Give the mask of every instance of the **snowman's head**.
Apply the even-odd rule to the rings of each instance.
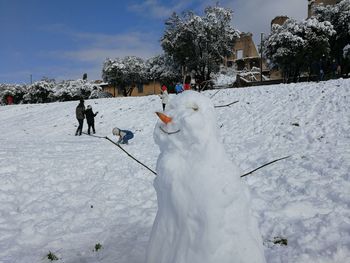
[[[217,132],[216,119],[213,105],[210,99],[199,93],[194,91],[186,91],[176,96],[172,97],[164,113],[157,113],[160,119],[157,123],[155,128],[154,135],[155,142],[159,145],[161,151],[169,149],[178,149],[182,150],[187,149],[201,149],[211,142],[217,142]]]

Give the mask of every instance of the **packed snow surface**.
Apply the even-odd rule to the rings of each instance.
[[[236,73],[231,73],[231,75],[222,74],[218,75],[214,81],[215,85],[219,87],[222,86],[226,86],[233,85],[233,84],[236,80]]]
[[[138,263],[145,262],[147,246],[157,211],[156,191],[153,186],[155,175],[133,160],[108,140],[85,135],[74,136],[77,124],[75,117],[75,109],[78,101],[59,103],[0,106],[0,223],[0,263],[50,262],[47,256],[50,252],[58,257],[58,262],[73,263],[81,262],[88,263]],[[256,213],[264,245],[266,261],[270,263],[298,262],[337,263],[350,262],[350,117],[350,80],[334,80],[326,82],[253,87],[244,89],[213,90],[203,93],[217,106],[239,100],[229,107],[215,108],[218,130],[216,139],[223,144],[229,160],[245,173],[265,163],[287,155],[291,157],[263,168],[240,180],[251,190],[251,205]],[[100,112],[94,120],[98,136],[108,136],[116,142],[111,133],[113,127],[131,130],[136,134],[125,148],[129,153],[152,169],[156,169],[156,163],[160,152],[152,137],[158,118],[153,112],[163,109],[158,95],[133,98],[112,98],[86,101],[85,105],[91,104],[94,111]],[[193,165],[200,159],[196,155],[193,159]],[[212,187],[216,187],[214,173]],[[169,95],[171,100],[177,95]]]
[[[147,263],[176,263],[180,262],[203,263],[230,263],[234,260],[241,263],[265,263],[263,244],[255,217],[251,213],[249,195],[240,178],[240,171],[227,156],[223,146],[219,139],[214,107],[209,98],[196,92],[186,91],[175,97],[166,108],[166,115],[173,119],[168,123],[161,121],[155,126],[154,137],[155,141],[159,146],[161,152],[157,162],[157,176],[154,183],[157,194],[158,210],[151,235],[147,256]]]

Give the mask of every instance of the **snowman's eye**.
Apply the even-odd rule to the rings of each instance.
[[[198,111],[199,110],[199,106],[196,104],[191,104],[193,103],[186,105],[186,108],[191,109],[194,111]]]

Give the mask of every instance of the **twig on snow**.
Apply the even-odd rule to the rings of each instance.
[[[118,144],[116,143],[112,140],[106,136],[105,139],[109,140],[111,142],[121,149],[123,151],[131,158],[143,166],[151,172],[156,175],[157,175],[157,173],[147,166],[138,160],[130,154],[122,147]]]
[[[108,137],[106,135],[105,137],[94,135],[90,135],[86,133],[83,134],[85,134],[94,137],[108,140],[109,141],[115,145],[123,151],[131,158],[143,166],[155,175],[157,175],[157,173],[153,170],[134,157],[130,154],[122,147],[117,143],[116,143]],[[287,156],[280,158],[274,160],[264,164],[258,167],[253,170],[242,175],[239,177],[244,177],[249,175],[258,170],[262,168],[278,161],[291,157],[291,155]],[[233,104],[232,102],[231,104]]]
[[[151,172],[156,175],[157,173],[150,168],[134,157],[129,153],[122,147],[117,143],[116,143],[108,137],[106,136],[102,137],[102,136],[93,135],[85,133],[83,134],[98,138],[105,139],[109,141],[118,147],[124,152],[131,158],[143,166]]]
[[[235,101],[233,102],[232,102],[228,104],[224,105],[220,105],[214,106],[214,108],[227,107],[231,105],[239,102],[240,101]]]
[[[250,174],[251,174],[256,171],[262,168],[278,161],[289,158],[290,157],[292,156],[287,156],[277,159],[274,160],[262,165],[257,168],[256,168],[253,170],[240,176],[240,177],[244,177]]]
[[[210,96],[210,99],[212,99],[217,93],[221,91],[221,89],[219,89],[219,90],[214,93],[214,94]]]

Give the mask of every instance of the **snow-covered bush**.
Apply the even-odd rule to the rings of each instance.
[[[39,81],[34,83],[29,86],[28,87],[27,91],[23,98],[25,103],[44,103],[49,102],[53,100],[52,95],[54,91],[54,82]]]
[[[14,100],[13,102],[16,104],[22,103],[23,101],[23,97],[26,93],[27,92],[27,88],[25,85],[7,84],[0,84],[0,104],[5,104],[7,103],[6,100],[8,96],[12,96]]]
[[[91,93],[94,89],[97,86],[94,84],[81,79],[77,79],[79,80],[75,80],[63,81],[61,82],[56,85],[55,90],[53,96],[56,100],[62,101],[75,100],[82,98],[86,99],[90,97]]]
[[[103,91],[99,91],[98,94],[98,98],[112,98],[113,96],[111,93]],[[91,97],[90,95],[90,99],[92,98],[96,98],[95,97]]]
[[[61,101],[78,100],[79,98],[90,99],[94,98],[107,97],[102,91],[102,89],[97,84],[86,81],[86,80],[79,79],[75,80],[64,81],[57,83],[53,81],[49,80],[44,80],[36,82],[30,85],[22,85],[0,84],[0,104],[6,104],[6,100],[8,96],[12,96],[15,104],[24,103],[44,103],[56,101]]]
[[[221,68],[221,69],[219,73],[215,73],[211,75],[211,79],[213,80],[214,87],[217,88],[232,86],[235,82],[236,81],[237,73],[236,69],[232,67],[228,67],[230,68]]]
[[[92,90],[90,94],[89,99],[95,99],[99,98],[106,97],[104,93],[103,91],[102,93],[102,88],[98,86],[93,86]]]

